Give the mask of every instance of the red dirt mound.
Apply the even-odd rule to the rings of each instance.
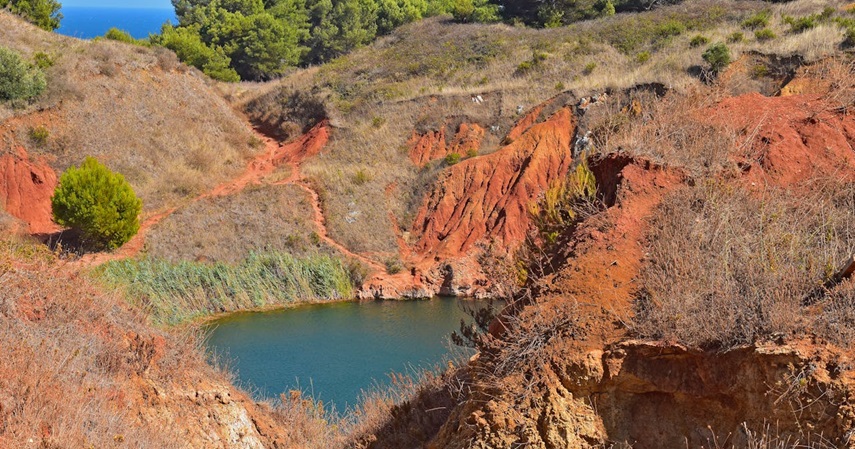
[[[424,134],[414,132],[408,143],[410,150],[410,158],[414,164],[420,167],[433,160],[443,158],[449,154],[456,153],[463,155],[472,150],[476,152],[480,149],[481,142],[484,138],[485,130],[477,124],[462,123],[457,130],[451,141],[447,143],[446,134],[446,128],[444,127],[438,131],[430,131]]]
[[[790,186],[820,175],[851,174],[855,165],[855,116],[833,109],[819,95],[798,95],[783,97],[767,97],[754,93],[723,100],[713,111],[713,121],[737,129],[749,138],[750,143],[745,154],[740,155],[749,181],[761,184],[770,183],[781,186]]]
[[[17,150],[17,154],[5,154],[0,157],[0,205],[11,215],[27,223],[29,227],[29,233],[50,233],[60,229],[52,220],[51,204],[50,200],[57,184],[57,176],[47,163],[40,159],[33,161],[22,148]]]
[[[448,169],[436,183],[431,192],[425,199],[414,223],[413,234],[421,236],[414,248],[418,253],[446,257],[455,257],[463,254],[480,240],[494,238],[505,245],[514,246],[523,240],[528,224],[527,205],[554,180],[565,176],[571,162],[571,141],[577,120],[568,108],[563,108],[545,122],[535,125],[511,144],[490,155],[467,160]]]

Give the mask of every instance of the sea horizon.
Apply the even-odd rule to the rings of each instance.
[[[117,28],[127,32],[135,38],[140,39],[146,38],[151,34],[159,33],[163,24],[167,21],[176,25],[177,19],[173,8],[167,7],[147,7],[115,5],[107,6],[63,6],[59,12],[64,16],[56,33],[83,39],[91,39],[103,35],[111,28]]]

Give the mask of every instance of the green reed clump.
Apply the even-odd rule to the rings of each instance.
[[[218,313],[251,309],[270,305],[331,300],[351,297],[354,289],[347,270],[339,260],[322,255],[299,258],[276,252],[252,253],[239,264],[211,263],[183,261],[175,263],[156,258],[148,258],[112,261],[99,268],[99,275],[109,286],[123,288],[131,299],[150,312],[155,323],[173,325],[202,316]]]

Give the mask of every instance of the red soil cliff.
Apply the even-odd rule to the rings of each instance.
[[[59,229],[52,221],[51,204],[50,200],[57,184],[57,177],[54,171],[42,160],[31,160],[23,149],[19,149],[16,154],[5,154],[0,157],[0,206],[13,216],[27,223],[29,227],[28,233],[48,233]]]
[[[461,256],[481,239],[495,239],[505,245],[514,246],[521,242],[528,226],[527,207],[552,181],[565,176],[571,162],[571,142],[575,127],[576,119],[568,108],[563,108],[545,122],[532,127],[513,143],[487,156],[469,159],[450,168],[436,183],[423,202],[413,226],[413,233],[420,237],[414,247],[418,253],[446,257]]]

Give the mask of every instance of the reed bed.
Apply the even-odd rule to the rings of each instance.
[[[278,252],[252,253],[238,264],[213,263],[183,261],[176,263],[157,258],[145,258],[110,262],[99,268],[99,275],[109,287],[125,289],[128,297],[139,306],[148,310],[155,324],[172,325],[218,313],[238,311],[299,302],[312,302],[351,298],[354,288],[347,269],[340,261],[325,255],[318,255],[301,258]]]

